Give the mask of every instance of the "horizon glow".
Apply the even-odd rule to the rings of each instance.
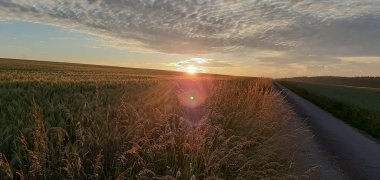
[[[312,76],[380,76],[380,1],[373,0],[301,1],[281,0],[259,1],[240,0],[229,2],[208,0],[200,1],[135,1],[131,0],[109,2],[104,0],[92,1],[79,1],[63,3],[59,1],[12,1],[0,1],[0,49],[1,57],[8,58],[71,62],[141,68],[171,70],[198,73],[213,73],[231,75],[271,77]]]

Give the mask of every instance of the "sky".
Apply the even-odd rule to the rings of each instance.
[[[0,0],[0,57],[71,62],[143,68],[202,72],[235,75],[269,77],[322,76],[328,75],[339,76],[380,76],[380,0],[107,0]]]

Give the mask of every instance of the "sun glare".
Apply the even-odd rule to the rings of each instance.
[[[198,68],[193,66],[190,66],[186,68],[186,71],[190,74],[194,74],[198,72]]]

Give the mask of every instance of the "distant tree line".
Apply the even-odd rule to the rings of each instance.
[[[317,77],[305,77],[285,78],[281,80],[284,80],[309,83],[316,83],[332,85],[355,86],[358,87],[363,87],[380,88],[380,77],[373,77],[369,76],[363,77],[346,77],[326,76],[319,76]]]

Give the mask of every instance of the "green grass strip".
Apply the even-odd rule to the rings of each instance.
[[[282,81],[279,83],[286,87],[295,93],[310,101],[325,110],[329,112],[339,119],[343,120],[352,126],[356,128],[364,131],[376,138],[380,140],[380,112],[372,110],[365,109],[357,105],[350,103],[339,101],[322,95],[318,95],[309,91],[308,89],[302,88],[295,82],[290,82]]]

